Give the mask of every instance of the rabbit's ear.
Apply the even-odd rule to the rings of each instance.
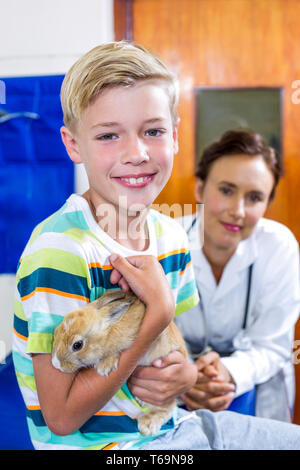
[[[133,303],[133,299],[128,299],[124,302],[125,301],[119,301],[114,303],[114,305],[111,305],[107,319],[110,325],[117,322],[120,321],[122,317],[128,310],[132,304]]]
[[[103,295],[94,302],[97,309],[99,309],[113,302],[120,300],[125,299],[126,295],[125,291],[123,291],[118,289],[114,289],[112,290],[106,291],[104,295]]]

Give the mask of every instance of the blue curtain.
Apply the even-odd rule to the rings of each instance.
[[[3,78],[6,94],[5,104],[0,104],[0,273],[14,273],[24,247],[33,229],[37,224],[59,208],[74,190],[74,166],[67,154],[61,140],[59,129],[63,125],[61,108],[59,96],[63,75],[9,78]]]

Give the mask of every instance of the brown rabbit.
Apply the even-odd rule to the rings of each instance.
[[[53,366],[64,372],[73,372],[82,367],[94,366],[100,375],[107,375],[112,371],[117,368],[121,352],[132,345],[136,337],[145,313],[145,306],[133,293],[115,289],[107,291],[98,299],[81,309],[73,311],[66,315],[62,322],[55,330],[52,357]],[[159,336],[151,346],[138,365],[150,365],[156,359],[162,357],[175,350],[180,351],[186,358],[188,355],[185,343],[175,323],[171,322],[168,326]],[[137,417],[139,431],[145,435],[155,434],[160,430],[161,426],[171,418],[173,408],[176,404],[175,400],[167,405],[157,407],[149,404],[148,410]]]

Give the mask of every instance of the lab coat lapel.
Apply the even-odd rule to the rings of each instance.
[[[213,275],[209,264],[204,256],[200,242],[199,234],[199,219],[192,229],[189,234],[189,244],[192,261],[193,266],[195,274],[196,282],[201,292],[201,286],[204,286],[210,290],[215,289],[216,285],[215,280]]]

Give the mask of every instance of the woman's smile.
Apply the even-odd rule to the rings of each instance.
[[[225,229],[226,230],[230,232],[240,232],[238,231],[242,230],[242,226],[234,224],[227,223],[225,222],[220,222],[221,224]]]

